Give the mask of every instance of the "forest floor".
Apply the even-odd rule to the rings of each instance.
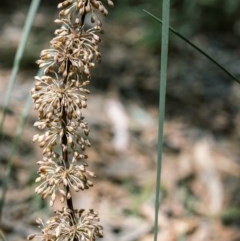
[[[177,49],[171,49],[169,59],[169,76],[167,93],[166,120],[164,130],[164,148],[161,181],[161,201],[159,215],[159,241],[240,241],[240,162],[239,158],[240,116],[240,87],[230,79],[189,48],[180,43]],[[92,147],[87,150],[90,169],[96,173],[97,177],[94,181],[94,187],[74,196],[74,207],[79,208],[93,208],[98,211],[104,230],[104,241],[148,241],[153,240],[155,186],[157,151],[159,68],[159,53],[153,53],[147,47],[136,43],[139,37],[144,31],[139,24],[133,23],[128,25],[108,20],[105,25],[105,32],[102,43],[102,63],[95,69],[91,83],[91,92],[88,103],[88,108],[83,112],[87,119],[91,130],[90,137]],[[38,117],[32,106],[17,153],[13,154],[12,145],[23,108],[33,82],[37,69],[34,62],[42,48],[47,48],[54,26],[46,32],[45,27],[53,21],[50,9],[42,8],[38,14],[26,51],[22,67],[13,90],[3,131],[4,137],[0,145],[0,183],[2,187],[8,163],[12,162],[12,171],[8,186],[0,229],[8,241],[23,241],[30,233],[39,232],[35,221],[38,216],[46,220],[54,210],[62,208],[60,202],[56,203],[53,209],[49,208],[47,203],[34,194],[37,167],[36,162],[41,159],[41,151],[32,141],[32,136],[38,131],[32,126]],[[21,36],[22,27],[26,14],[26,9],[18,9],[10,13],[0,12],[0,56],[0,105],[2,107],[11,71],[11,63]],[[194,36],[194,40],[200,45],[219,56],[231,71],[239,75],[240,56],[239,41],[230,38],[228,34],[219,33],[217,40],[203,35]]]

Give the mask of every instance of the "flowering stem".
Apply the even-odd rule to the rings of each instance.
[[[52,206],[59,195],[61,196],[60,202],[65,202],[65,207],[60,211],[55,212],[56,215],[48,220],[45,225],[41,218],[37,221],[42,227],[42,232],[39,234],[33,234],[28,237],[28,241],[37,238],[55,241],[65,240],[80,241],[95,241],[97,237],[103,237],[103,230],[102,226],[98,224],[99,220],[98,215],[94,210],[74,209],[71,192],[78,192],[93,186],[93,182],[87,178],[95,176],[93,172],[89,171],[85,162],[87,155],[85,155],[85,148],[91,146],[88,137],[89,132],[88,123],[82,114],[82,109],[87,107],[87,95],[90,91],[84,87],[90,83],[90,69],[95,66],[95,62],[99,61],[101,56],[98,46],[100,39],[98,34],[102,32],[101,23],[95,11],[98,11],[106,16],[108,12],[100,0],[65,0],[57,5],[60,9],[59,18],[54,21],[62,26],[55,31],[56,36],[50,41],[50,49],[43,50],[37,63],[44,71],[44,75],[35,77],[36,81],[35,85],[31,92],[35,107],[39,112],[39,120],[33,124],[40,129],[46,129],[45,133],[41,135],[38,134],[34,135],[33,140],[38,141],[41,148],[43,148],[43,159],[37,162],[39,166],[38,175],[36,182],[40,185],[34,190],[44,198],[50,197],[50,205]],[[84,26],[86,20],[85,17],[90,12],[93,27],[88,26]],[[108,5],[113,6],[112,0],[107,0]]]
[[[68,151],[68,143],[66,133],[67,118],[67,114],[63,101],[62,110],[62,126],[63,134],[61,142],[62,142],[61,144],[63,161],[63,165],[64,165],[66,169],[69,169],[70,163],[69,164]],[[71,213],[72,219],[74,223],[72,224],[75,224],[74,211],[72,196],[68,197],[68,195],[71,191],[69,186],[66,186],[67,199],[66,197],[67,206],[71,211]],[[70,69],[70,61],[67,61],[67,73],[69,73]],[[66,85],[67,81],[67,77],[65,77],[63,83],[63,85]],[[61,101],[62,103],[62,100]]]
[[[67,168],[65,169],[69,169],[70,164],[69,161],[68,156],[67,141],[67,137],[65,133],[64,134],[62,138],[62,155],[65,167]],[[66,121],[67,121],[65,108],[63,106],[63,114],[62,127],[64,131],[66,128]],[[67,198],[67,206],[72,212],[74,211],[73,204],[71,196],[70,198]],[[70,191],[70,189],[68,185],[66,188],[68,194]]]

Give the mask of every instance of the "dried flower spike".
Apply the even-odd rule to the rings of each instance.
[[[86,162],[87,156],[85,153],[86,148],[92,146],[88,140],[89,130],[88,124],[83,115],[82,110],[87,107],[87,96],[91,92],[85,87],[89,85],[91,76],[90,71],[100,59],[101,55],[99,48],[100,38],[102,31],[102,24],[98,17],[99,13],[105,15],[109,14],[101,0],[66,0],[58,3],[59,13],[59,18],[54,21],[61,26],[55,32],[55,36],[50,42],[50,48],[43,50],[37,63],[44,72],[44,75],[35,77],[35,85],[31,92],[35,108],[38,112],[38,120],[34,125],[44,133],[34,135],[33,140],[38,142],[43,152],[43,158],[38,163],[39,167],[36,182],[38,185],[34,191],[44,199],[49,197],[51,207],[58,197],[66,206],[60,211],[56,211],[56,215],[51,218],[45,223],[40,219],[36,221],[41,227],[41,233],[29,235],[28,240],[55,241],[93,241],[103,236],[102,226],[98,224],[99,220],[97,213],[93,210],[76,210],[73,205],[72,198],[72,192],[77,192],[92,187],[93,183],[90,179],[94,177],[94,173],[88,170]],[[91,15],[92,26],[88,27],[85,23],[85,18],[86,14]],[[113,6],[112,0],[106,0],[108,6]]]

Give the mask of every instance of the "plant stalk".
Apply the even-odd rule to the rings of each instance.
[[[154,241],[157,241],[158,235],[158,216],[159,210],[160,194],[161,172],[162,161],[163,143],[163,130],[165,115],[165,104],[166,94],[167,72],[168,52],[169,30],[169,26],[170,4],[170,0],[163,0],[162,11],[163,18],[162,31],[161,54],[161,60],[160,81],[160,85],[159,108],[159,115],[158,138],[158,153],[157,164],[156,187],[155,210],[154,236]]]

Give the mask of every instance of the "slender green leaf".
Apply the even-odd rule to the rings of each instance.
[[[5,202],[5,198],[8,186],[6,185],[10,182],[9,181],[11,175],[13,162],[13,158],[18,148],[20,141],[20,139],[22,135],[26,121],[29,114],[30,108],[32,103],[30,94],[29,94],[27,99],[21,116],[18,125],[14,139],[12,143],[11,150],[11,155],[7,163],[5,175],[3,179],[2,180],[2,192],[0,202],[0,217],[1,219],[2,212]]]
[[[157,164],[156,187],[155,211],[154,236],[154,241],[157,241],[158,231],[158,216],[159,210],[160,194],[161,172],[162,160],[163,134],[163,130],[165,115],[165,107],[166,93],[167,73],[168,53],[169,31],[169,26],[170,4],[170,0],[163,0],[162,7],[162,14],[163,18],[162,31],[161,54],[161,58],[160,81],[160,85],[159,108],[159,115],[158,138],[158,153]]]
[[[2,231],[1,229],[0,231],[0,240],[4,241],[8,241],[7,240],[3,232]]]
[[[197,46],[176,30],[174,28],[170,27],[169,26],[169,30],[177,36],[183,40],[196,50],[206,57],[209,60],[213,63],[223,71],[231,78],[235,81],[240,84],[240,80],[229,71],[221,64],[203,50],[199,47]],[[149,15],[154,19],[161,24],[163,24],[163,21],[151,13],[146,10],[142,10]]]
[[[14,85],[19,68],[20,64],[24,51],[27,41],[30,31],[35,15],[40,4],[41,0],[32,0],[23,29],[23,33],[14,59],[13,67],[10,78],[8,84],[5,97],[4,100],[3,108],[3,112],[0,124],[0,135],[3,135],[2,131],[5,118],[6,114],[7,107],[9,102],[11,93]]]
[[[14,85],[19,68],[20,62],[22,58],[23,54],[30,31],[32,24],[38,8],[40,4],[41,0],[32,0],[28,13],[25,24],[23,30],[23,34],[15,56],[13,68],[10,79],[8,84],[7,91],[4,101],[3,114],[0,125],[0,135],[2,141],[3,135],[2,130],[6,114],[6,111],[12,89]],[[2,192],[0,200],[0,220],[1,218],[4,205],[8,182],[11,175],[12,167],[12,161],[13,157],[16,152],[19,145],[21,135],[22,135],[25,123],[30,109],[31,104],[31,100],[30,95],[26,101],[24,109],[20,118],[15,137],[13,141],[11,151],[11,155],[7,164],[5,175],[3,179],[2,188]]]

